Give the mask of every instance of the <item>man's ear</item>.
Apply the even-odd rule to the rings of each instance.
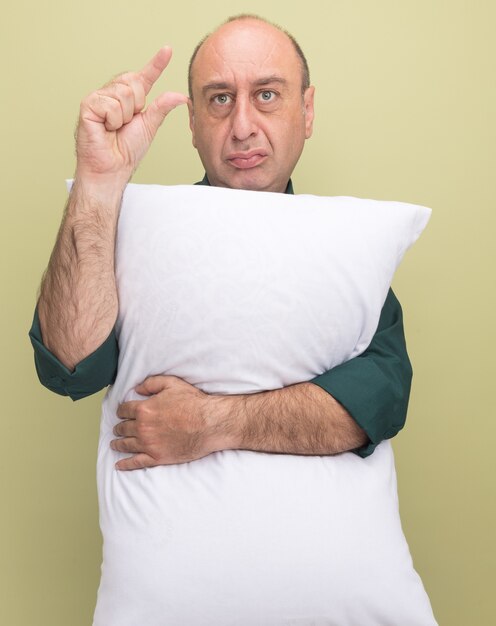
[[[196,149],[195,132],[194,113],[194,109],[193,102],[191,98],[189,98],[187,103],[188,107],[189,119],[189,125],[192,135],[192,144]]]
[[[305,138],[307,139],[311,137],[313,131],[314,109],[314,99],[315,87],[311,86],[305,90],[304,97],[305,132]]]

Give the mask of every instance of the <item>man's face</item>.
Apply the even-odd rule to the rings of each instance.
[[[199,50],[192,69],[192,88],[193,102],[190,106],[190,124],[194,145],[197,149],[211,184],[217,186],[253,190],[283,192],[302,151],[305,140],[312,135],[314,87],[308,88],[303,95],[301,86],[302,76],[301,63],[291,42],[286,35],[270,25],[254,20],[242,20],[224,25],[210,37]]]

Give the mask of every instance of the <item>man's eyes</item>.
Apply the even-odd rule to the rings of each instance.
[[[267,103],[271,103],[275,100],[277,95],[275,91],[269,90],[263,90],[256,93],[254,98],[259,102],[263,104]],[[211,100],[214,104],[222,106],[230,105],[234,102],[234,98],[231,94],[224,93],[213,95]]]
[[[232,102],[232,98],[230,95],[226,94],[216,94],[212,99],[212,100],[215,104],[224,105],[228,104]]]
[[[263,102],[271,102],[275,99],[276,95],[275,91],[269,90],[263,90],[257,94],[257,99]]]

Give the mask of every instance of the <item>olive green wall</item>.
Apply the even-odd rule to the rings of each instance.
[[[284,25],[296,35],[307,54],[317,91],[315,133],[294,176],[296,191],[328,195],[350,195],[415,202],[433,207],[432,221],[399,270],[393,284],[404,307],[407,334],[415,375],[407,428],[395,440],[402,518],[417,570],[421,573],[440,624],[450,626],[488,626],[494,623],[493,592],[495,581],[495,465],[492,451],[496,434],[492,396],[495,304],[494,199],[496,81],[495,6],[491,0],[349,0],[263,1],[159,2],[46,0],[38,3],[21,0],[3,7],[0,29],[2,95],[0,99],[2,199],[1,258],[2,287],[2,448],[0,455],[2,505],[1,526],[0,623],[10,626],[89,626],[99,577],[100,551],[95,485],[95,463],[100,396],[75,403],[50,393],[37,383],[27,336],[37,288],[54,240],[65,199],[64,179],[74,173],[73,132],[80,99],[117,72],[140,68],[164,42],[174,46],[173,63],[158,88],[185,91],[187,58],[199,38],[227,16],[242,11],[257,12]],[[171,113],[135,178],[135,182],[184,183],[200,179],[203,170],[190,144],[185,108]]]

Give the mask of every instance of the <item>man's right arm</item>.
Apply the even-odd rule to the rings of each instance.
[[[104,185],[87,188],[76,180],[68,200],[66,211],[50,261],[42,283],[39,301],[30,335],[35,351],[35,364],[41,382],[50,389],[76,399],[97,391],[111,382],[115,376],[117,353],[114,328],[118,305],[114,273],[114,244],[117,219],[123,188]]]
[[[106,184],[101,189],[88,187],[76,180],[68,200],[66,211],[49,264],[42,283],[40,296],[30,335],[35,353],[35,363],[39,378],[46,387],[64,395],[69,395],[75,400],[97,391],[114,380],[117,363],[117,345],[114,328],[118,304],[114,273],[114,246],[117,218],[123,189]]]
[[[44,346],[40,326],[38,313],[36,308],[29,335],[34,351],[35,366],[40,382],[50,390],[64,396],[70,396],[72,400],[78,400],[95,393],[111,384],[116,380],[119,351],[115,326],[102,345],[76,365],[75,369],[71,371],[65,366]]]
[[[52,255],[42,283],[35,322],[31,334],[37,357],[37,370],[47,359],[60,366],[69,376],[103,348],[116,356],[116,346],[108,349],[117,315],[118,303],[114,272],[114,253],[117,222],[124,188],[147,150],[166,115],[176,106],[188,102],[185,95],[173,93],[162,93],[144,110],[146,96],[169,62],[171,55],[171,48],[162,48],[140,72],[122,74],[100,89],[89,95],[81,104],[76,143],[77,165],[74,183]]]
[[[112,185],[106,179],[100,184],[94,182],[80,181],[76,178],[52,255],[42,283],[38,307],[41,333],[45,347],[69,370],[73,371],[76,365],[100,346],[110,334],[117,318],[118,304],[114,272],[114,257],[115,235],[120,204],[125,183],[120,181]]]

